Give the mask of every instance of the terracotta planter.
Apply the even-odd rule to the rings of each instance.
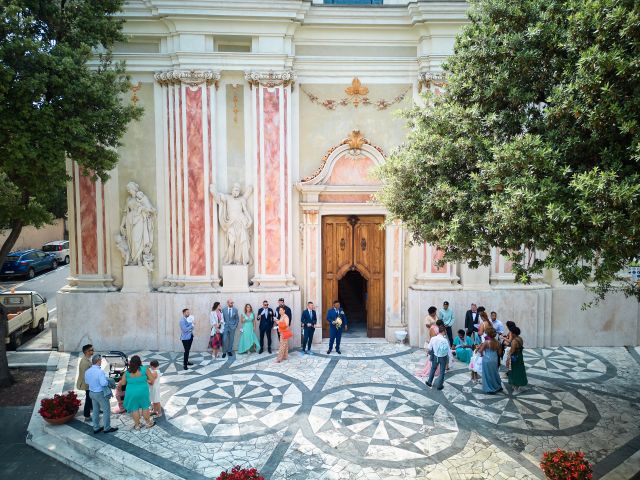
[[[75,417],[75,414],[70,414],[70,415],[63,417],[51,419],[43,417],[46,422],[52,425],[59,425],[64,424],[68,422]]]

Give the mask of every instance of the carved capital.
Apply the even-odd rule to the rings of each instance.
[[[279,72],[270,71],[266,72],[257,72],[249,71],[245,72],[245,80],[249,83],[250,87],[261,85],[268,88],[272,88],[278,86],[283,86],[285,87],[294,83],[296,79],[295,73],[291,70],[286,70]]]
[[[157,72],[154,76],[155,80],[159,82],[162,85],[173,85],[183,83],[189,86],[196,86],[205,83],[208,85],[214,84],[217,90],[220,77],[220,72],[218,71],[176,70],[171,70],[173,71]]]
[[[421,92],[423,88],[430,89],[431,86],[442,87],[440,88],[446,87],[447,81],[447,75],[443,72],[420,72],[418,75],[418,91]]]

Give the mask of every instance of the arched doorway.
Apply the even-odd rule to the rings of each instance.
[[[342,307],[348,314],[349,330],[350,336],[361,337],[367,337],[367,311],[366,307],[367,299],[367,280],[362,276],[358,270],[349,270],[338,282],[338,299]]]
[[[340,300],[349,321],[350,329],[355,328],[354,334],[370,337],[384,337],[385,333],[385,237],[383,227],[384,217],[376,215],[348,216],[333,215],[322,217],[322,293],[323,307],[329,308],[336,299]],[[323,314],[323,337],[329,336],[329,326]],[[352,318],[356,321],[352,326]]]

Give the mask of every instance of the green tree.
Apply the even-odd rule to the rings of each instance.
[[[67,159],[77,162],[84,174],[105,180],[118,159],[117,148],[129,122],[140,117],[142,110],[121,100],[131,86],[123,63],[113,63],[109,50],[115,42],[123,40],[122,19],[117,16],[125,0],[0,0],[0,192],[0,228],[11,231],[0,249],[0,265],[11,250],[24,226],[31,225],[38,227],[52,220],[59,211],[60,203],[68,178],[65,166]],[[6,383],[8,372],[0,371],[0,384]],[[4,350],[4,342],[0,341],[0,349]]]
[[[472,267],[489,264],[492,246],[513,260],[517,280],[526,283],[545,268],[558,269],[561,281],[571,284],[590,282],[598,300],[614,289],[640,298],[638,284],[620,281],[619,272],[640,253],[640,2],[633,0],[472,0],[467,24],[456,39],[454,53],[444,66],[448,76],[447,92],[441,96],[426,96],[427,107],[407,111],[409,131],[407,140],[378,171],[385,184],[379,197],[393,216],[403,221],[416,241],[433,243],[445,251],[444,261],[465,261]]]

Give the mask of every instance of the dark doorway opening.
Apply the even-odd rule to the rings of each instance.
[[[347,333],[349,336],[360,337],[367,337],[367,313],[366,309],[367,301],[367,281],[357,270],[353,270],[346,273],[338,283],[338,298],[342,308],[347,316],[349,329]]]

